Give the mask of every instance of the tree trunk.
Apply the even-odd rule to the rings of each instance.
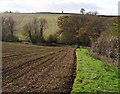
[[[34,46],[36,44],[34,39],[32,37],[31,31],[29,29],[28,33],[29,31],[29,36],[32,43]]]

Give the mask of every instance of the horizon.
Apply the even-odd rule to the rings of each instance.
[[[84,15],[86,14],[74,13],[68,13],[70,12],[63,13],[65,12],[62,13],[62,11],[60,12],[21,12],[19,11],[18,13],[10,11],[6,11],[9,13],[4,12],[0,12],[0,13],[4,14],[70,14],[80,15]],[[117,14],[117,15],[112,14],[114,15],[109,15],[105,14],[107,15],[102,14],[104,15],[97,14],[97,16],[106,16],[110,17],[115,16],[120,16],[120,15]],[[11,12],[13,13],[10,13]]]
[[[97,15],[116,15],[120,14],[118,12],[119,7],[118,9],[119,4],[118,6],[118,4],[119,0],[99,0],[95,1],[91,0],[92,1],[83,0],[85,1],[79,0],[75,1],[71,0],[68,1],[64,0],[50,0],[52,1],[44,0],[45,1],[39,0],[40,1],[34,0],[35,1],[29,0],[30,1],[26,0],[27,1],[21,0],[22,1],[14,0],[1,0],[0,3],[1,9],[0,7],[0,12],[10,11],[14,12],[19,11],[21,13],[28,13],[45,12],[58,13],[62,13],[63,10],[63,13],[73,13],[77,14],[80,13],[80,9],[83,8],[87,11],[86,12],[92,11],[96,11],[100,14]]]

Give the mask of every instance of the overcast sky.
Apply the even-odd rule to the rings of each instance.
[[[80,9],[83,8],[87,11],[85,12],[91,11],[89,10],[94,11],[98,11],[99,14],[104,15],[118,15],[118,3],[120,0],[0,0],[0,12],[9,11],[11,11],[15,12],[17,10],[21,12],[60,12],[64,11],[64,13],[79,13]]]

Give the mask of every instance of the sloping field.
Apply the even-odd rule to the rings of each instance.
[[[24,44],[12,43],[3,43],[3,49],[2,56],[3,60],[2,76],[3,77],[2,86],[3,92],[41,92],[39,93],[46,92],[64,92],[68,93],[71,91],[74,79],[75,63],[75,59],[74,57],[75,53],[75,49],[67,47],[48,47],[28,45]]]
[[[14,18],[12,19],[14,19],[16,23],[15,22],[15,27],[16,31],[14,31],[18,34],[24,34],[24,28],[23,30],[24,25],[30,22],[31,22],[34,17],[41,18],[45,18],[47,20],[48,24],[47,29],[45,31],[45,35],[48,36],[50,34],[54,34],[52,33],[56,32],[58,27],[57,26],[57,21],[58,17],[68,15],[70,14],[41,14],[43,13],[37,14],[28,13],[30,14],[24,14],[18,13],[20,14],[10,13],[12,14],[8,13],[5,13],[1,15],[6,18],[6,17],[10,17],[10,16]]]

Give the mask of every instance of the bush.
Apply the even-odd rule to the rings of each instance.
[[[118,28],[118,23],[117,18],[110,18],[108,21],[108,27],[106,31],[106,32],[101,33],[100,37],[98,38],[96,42],[92,43],[92,47],[90,48],[92,48],[92,52],[94,52],[98,54],[99,55],[106,57],[110,60],[113,60],[109,63],[117,63],[117,61],[119,57],[118,58],[119,54],[118,52],[119,46],[118,47],[119,42],[118,44],[119,40],[118,42],[119,35]]]
[[[57,36],[55,35],[49,35],[47,42],[50,43],[57,43]]]

